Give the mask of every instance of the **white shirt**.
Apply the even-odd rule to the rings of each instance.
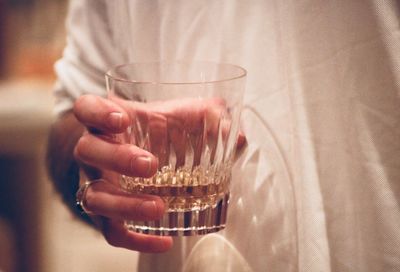
[[[96,0],[78,0],[71,3],[68,21],[68,42],[64,56],[57,64],[58,84],[55,93],[57,100],[56,111],[61,112],[71,108],[75,98],[84,93],[93,93],[101,95],[105,93],[104,72],[115,65],[130,62],[160,60],[201,60],[226,62],[240,65],[247,69],[248,75],[242,123],[249,145],[235,167],[227,229],[216,234],[176,239],[174,249],[169,253],[157,255],[143,254],[139,266],[140,271],[262,271],[400,271],[400,72],[400,6],[396,1],[360,0],[349,1],[287,0],[280,1],[266,0],[167,0],[163,1],[125,0],[106,1]]]

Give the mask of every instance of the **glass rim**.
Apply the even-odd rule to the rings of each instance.
[[[105,74],[105,77],[117,81],[131,84],[168,85],[190,85],[209,84],[213,84],[217,83],[230,81],[246,77],[248,71],[242,67],[238,65],[228,63],[207,61],[175,61],[177,62],[171,61],[152,61],[150,62],[133,62],[117,65],[108,70]],[[227,66],[235,68],[239,71],[235,76],[224,78],[217,80],[199,81],[177,82],[150,81],[142,80],[136,80],[119,77],[114,74],[116,70],[125,67],[135,65],[144,65],[146,64],[209,64],[221,66]]]

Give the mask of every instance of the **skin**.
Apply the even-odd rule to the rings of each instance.
[[[183,142],[179,135],[174,136],[173,131],[184,124],[194,131],[210,134],[215,133],[214,117],[218,115],[218,107],[224,107],[219,101],[211,101],[212,109],[204,105],[210,105],[210,101],[195,108],[190,100],[179,104],[175,100],[170,103],[146,105],[134,102],[129,102],[116,99],[106,99],[92,95],[83,95],[76,100],[73,110],[60,117],[53,126],[50,135],[48,151],[49,171],[57,189],[63,194],[65,200],[69,206],[73,205],[78,183],[83,184],[86,180],[101,179],[101,182],[94,183],[88,188],[85,200],[85,208],[90,211],[90,220],[101,232],[107,242],[111,245],[137,251],[152,253],[158,253],[168,251],[172,246],[172,237],[146,235],[128,231],[124,228],[123,223],[124,219],[141,220],[157,220],[164,214],[165,208],[163,201],[159,197],[152,195],[135,195],[124,192],[119,187],[119,174],[141,177],[150,177],[156,173],[159,161],[155,155],[134,145],[124,143],[117,139],[114,135],[125,131],[134,119],[146,116],[148,121],[147,125],[157,132],[153,136],[156,140],[166,133],[170,133],[173,144],[176,151],[179,164],[179,151]],[[246,142],[244,136],[240,135],[238,141],[238,148],[242,148]],[[161,142],[154,145],[154,153],[163,148]],[[199,128],[205,128],[201,125],[205,119],[208,125],[206,133]],[[166,132],[166,127],[173,129]]]

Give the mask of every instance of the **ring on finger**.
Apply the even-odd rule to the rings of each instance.
[[[86,205],[86,195],[88,190],[91,185],[98,182],[103,181],[102,179],[99,179],[95,180],[88,180],[84,182],[85,183],[81,185],[76,193],[76,205],[78,209],[81,213],[85,213],[89,215],[91,215],[94,213],[89,210],[88,209]]]

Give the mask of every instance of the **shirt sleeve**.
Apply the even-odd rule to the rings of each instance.
[[[107,11],[105,2],[101,0],[71,0],[66,22],[67,36],[66,46],[64,50],[62,58],[56,62],[55,67],[57,78],[54,90],[55,101],[54,114],[60,114],[72,108],[75,99],[81,95],[89,93],[99,95],[105,95],[105,82],[104,75],[107,70],[116,63],[116,51],[114,48],[110,26],[108,23]]]

